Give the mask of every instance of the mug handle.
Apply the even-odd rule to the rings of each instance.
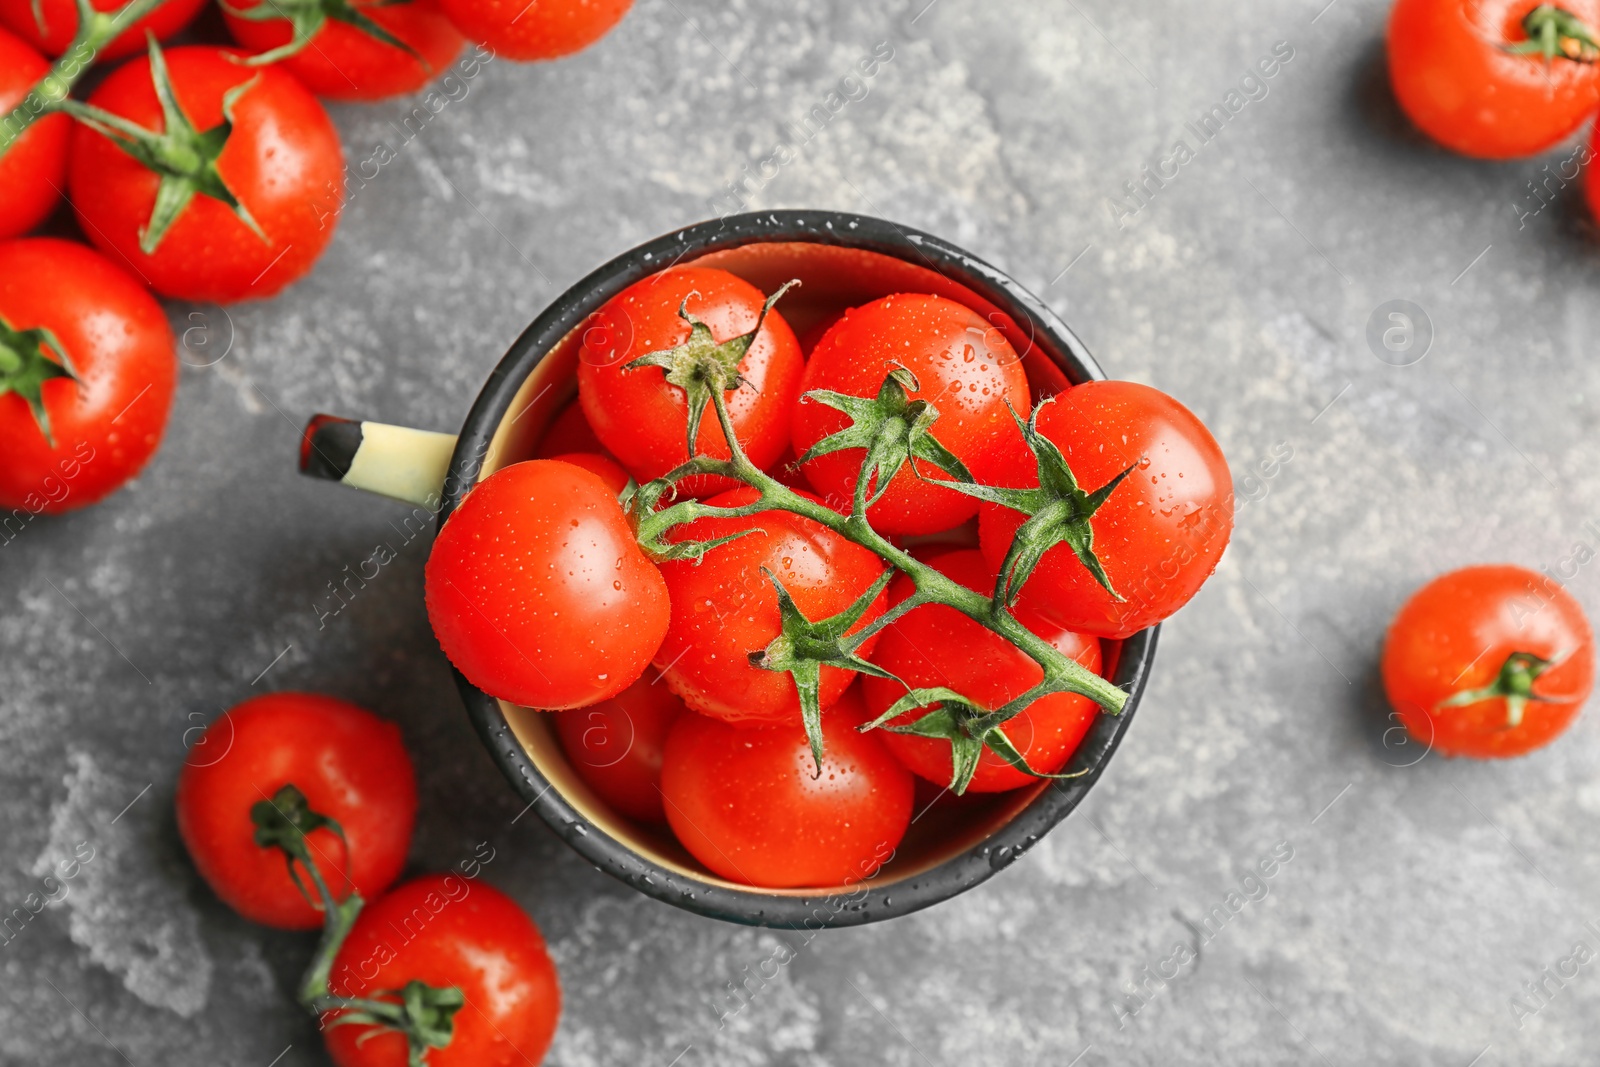
[[[437,510],[440,504],[449,464],[457,443],[456,435],[366,421],[359,421],[319,413],[310,419],[302,434],[299,461],[300,473]]]

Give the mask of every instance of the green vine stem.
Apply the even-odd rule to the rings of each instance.
[[[88,0],[76,0],[80,25],[73,40],[47,73],[0,122],[0,156],[4,155],[33,123],[48,114],[61,110],[73,87],[94,63],[101,49],[125,30],[158,7],[164,0],[131,0],[113,12],[101,12],[94,9]]]
[[[280,788],[272,798],[256,802],[251,811],[257,845],[283,851],[291,879],[324,915],[322,937],[297,993],[297,1001],[319,1020],[328,1012],[341,1012],[327,1026],[362,1025],[397,1031],[407,1038],[409,1067],[423,1067],[429,1049],[446,1047],[453,1037],[453,1016],[466,1001],[457,987],[433,987],[414,979],[397,991],[384,991],[398,1000],[342,996],[331,993],[330,978],[335,958],[364,907],[364,899],[352,889],[341,901],[332,891],[312,858],[308,834],[326,828],[345,840],[339,823],[311,809],[304,794],[291,783]],[[301,879],[302,869],[316,894],[314,900]]]
[[[671,529],[698,519],[745,517],[776,509],[802,516],[869,550],[914,582],[915,593],[851,634],[825,620],[810,622],[805,634],[794,633],[786,618],[785,632],[765,650],[751,651],[751,664],[793,672],[801,695],[802,711],[820,771],[820,723],[813,690],[809,704],[802,674],[793,668],[796,644],[828,645],[828,653],[813,652],[814,661],[860,670],[862,662],[855,654],[869,638],[919,606],[937,603],[957,610],[1021,650],[1038,664],[1044,675],[1032,688],[1001,706],[979,715],[980,706],[963,700],[969,714],[958,723],[967,741],[988,743],[990,734],[1042,696],[1067,691],[1091,698],[1111,715],[1120,713],[1128,697],[1122,689],[1063,654],[1019,622],[1010,612],[1005,595],[985,596],[966,588],[892,543],[868,523],[869,484],[875,474],[880,489],[904,461],[921,477],[915,458],[933,456],[916,439],[938,415],[930,409],[909,412],[910,437],[902,440],[900,461],[884,462],[884,448],[869,446],[848,515],[790,489],[754,464],[739,444],[726,403],[724,380],[704,392],[715,413],[731,452],[727,461],[699,454],[657,480],[638,488],[626,501],[640,546],[656,560],[699,558],[733,537],[702,542],[665,540]],[[733,479],[757,491],[757,500],[734,507],[711,506],[695,499],[670,501],[676,482],[695,474],[713,474]],[[890,712],[861,728],[871,730],[928,701],[916,702],[919,693],[937,699],[931,691],[911,690]],[[1002,733],[988,746],[1032,774]],[[852,625],[863,613],[880,584],[844,613]],[[960,792],[971,775],[958,758],[952,786]],[[630,367],[663,365],[658,353],[631,362]],[[698,368],[714,377],[720,359],[706,359]],[[900,368],[891,371],[880,397],[890,394]],[[911,732],[910,726],[887,726],[894,731]],[[780,585],[780,603],[788,603]]]

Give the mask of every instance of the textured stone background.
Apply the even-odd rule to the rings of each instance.
[[[487,838],[498,851],[488,875],[533,912],[553,943],[567,994],[552,1064],[1435,1064],[1592,1064],[1600,1031],[1600,965],[1592,964],[1519,1029],[1509,1002],[1600,920],[1600,722],[1592,713],[1551,749],[1504,765],[1451,762],[1390,745],[1374,664],[1385,621],[1409,591],[1440,569],[1488,559],[1556,567],[1600,514],[1597,238],[1572,189],[1518,225],[1544,160],[1489,166],[1442,155],[1406,130],[1382,71],[1383,0],[950,1],[858,4],[847,0],[641,0],[620,29],[588,54],[542,67],[492,63],[408,145],[396,129],[413,102],[333,109],[353,163],[387,141],[398,155],[354,200],[319,271],[276,301],[230,309],[172,306],[186,366],[166,446],[139,482],[99,508],[36,524],[0,551],[0,903],[14,907],[80,839],[98,850],[64,899],[0,949],[0,1060],[7,1064],[289,1065],[323,1063],[318,1036],[287,999],[312,940],[248,926],[215,901],[186,864],[170,812],[186,731],[261,688],[325,689],[396,717],[417,760],[424,807],[411,858],[415,869],[447,867]],[[500,352],[539,309],[590,268],[640,240],[714,213],[718,193],[883,40],[894,57],[754,202],[875,213],[945,235],[1005,268],[1064,314],[1111,372],[1174,392],[1212,425],[1240,482],[1276,450],[1293,458],[1254,483],[1216,580],[1166,629],[1153,686],[1124,747],[1083,809],[1013,867],[958,901],[882,926],[818,936],[747,1008],[718,1028],[726,985],[772,954],[780,935],[716,924],[646,900],[586,866],[521,809],[469,729],[421,611],[420,540],[322,631],[313,608],[328,582],[369,554],[405,509],[295,476],[297,428],[317,409],[453,430]],[[1280,41],[1294,58],[1137,213],[1117,219],[1107,206]],[[1192,926],[1275,847],[1294,854],[1253,902],[1130,1019],[1126,986],[1196,939]],[[1401,297],[1424,307],[1436,333],[1426,359],[1402,368],[1375,359],[1365,335],[1375,307]],[[1593,614],[1600,606],[1593,567],[1569,583]]]

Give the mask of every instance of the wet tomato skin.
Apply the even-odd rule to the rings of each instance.
[[[210,725],[190,749],[179,777],[176,801],[178,831],[202,876],[224,902],[249,920],[284,929],[313,929],[322,925],[323,915],[311,905],[289,877],[284,852],[255,843],[251,807],[291,783],[305,795],[309,808],[340,823],[345,842],[329,829],[316,829],[308,837],[311,853],[329,889],[341,899],[352,889],[369,900],[389,887],[404,866],[417,807],[414,773],[397,726],[358,706],[314,693],[281,692],[255,697],[232,708]]]
[[[64,114],[47,115],[34,122],[0,159],[0,238],[11,238],[25,233],[49,217],[59,200],[64,184],[72,119]],[[0,28],[0,114],[8,114],[26,99],[33,86],[50,70],[50,64],[23,39]]]
[[[758,530],[710,550],[701,561],[669,560],[660,565],[671,599],[671,621],[655,661],[671,687],[691,709],[731,722],[799,724],[801,712],[792,675],[751,666],[747,654],[766,648],[781,632],[776,590],[762,568],[768,569],[783,582],[802,614],[814,621],[836,614],[851,605],[883,573],[883,564],[875,554],[809,519],[779,510],[743,518],[703,518],[677,528],[670,536],[675,540],[708,540],[745,530]],[[821,670],[820,703],[825,709],[845,691],[856,672],[825,665]],[[755,500],[757,491],[748,488],[722,493],[705,503],[727,508]],[[882,613],[886,597],[882,593],[850,632],[865,626]],[[859,652],[866,657],[879,635],[872,635]]]
[[[892,367],[899,364],[914,373],[920,387],[909,398],[927,400],[940,412],[932,433],[981,481],[992,482],[1004,438],[1016,432],[1007,404],[1025,416],[1029,408],[1029,386],[1018,356],[1003,334],[975,311],[945,297],[901,293],[849,310],[829,327],[810,353],[801,385],[801,394],[817,388],[860,397],[875,397]],[[931,534],[956,526],[978,512],[976,500],[932,483],[947,479],[943,473],[923,464],[924,481],[907,465],[896,474],[884,496],[868,509],[868,517],[879,532],[896,535]],[[864,450],[851,449],[816,457],[801,468],[818,493],[841,506],[849,506]],[[803,399],[793,416],[793,450],[799,457],[818,441],[849,425],[843,412]]]
[[[531,4],[524,0],[441,0],[441,7],[449,18],[468,38],[488,47],[497,56],[517,61],[550,60],[577,52],[599,40],[618,23],[632,6],[633,0],[544,0]]]
[[[1559,57],[1547,63],[1542,55],[1513,55],[1505,47],[1528,39],[1521,21],[1545,0],[1396,0],[1388,25],[1388,60],[1391,83],[1401,108],[1421,131],[1444,147],[1468,156],[1490,159],[1523,157],[1547,150],[1574,134],[1600,103],[1600,65]],[[1592,29],[1600,28],[1600,0],[1562,0],[1560,5]]]
[[[405,883],[365,907],[335,958],[330,976],[330,992],[343,997],[373,997],[417,979],[436,989],[455,987],[463,992],[466,1004],[454,1014],[452,1037],[447,1047],[428,1050],[428,1067],[525,1067],[541,1063],[557,1028],[561,1004],[559,978],[539,928],[513,899],[479,879],[451,873],[425,875]],[[329,1026],[337,1013],[328,1013],[323,1020],[324,1041],[332,1060],[341,1067],[403,1067],[408,1061],[405,1037],[359,1024]]]
[[[737,726],[691,712],[682,715],[669,734],[661,773],[668,820],[682,844],[714,873],[731,881],[770,888],[843,886],[868,878],[893,855],[911,820],[914,777],[897,762],[874,733],[862,734],[855,728],[867,720],[859,699],[852,689],[823,714],[824,761],[819,778],[802,726]]]
[[[1543,574],[1509,564],[1464,567],[1435,578],[1412,595],[1391,621],[1380,666],[1388,701],[1411,737],[1443,755],[1494,758],[1517,756],[1550,743],[1574,721],[1594,685],[1593,633],[1581,607],[1569,592]],[[1500,696],[1453,708],[1439,706],[1460,692],[1489,687],[1513,652],[1531,653],[1546,659],[1565,656],[1533,681],[1532,694],[1546,698],[1526,703],[1520,725],[1509,725],[1507,701]]]
[[[1121,639],[1167,618],[1192,597],[1214,570],[1232,533],[1234,503],[1231,475],[1223,453],[1205,426],[1180,402],[1152,387],[1125,381],[1091,381],[1069,388],[1044,407],[1036,422],[1041,433],[1059,447],[1083,491],[1094,492],[1129,467],[1134,469],[1092,516],[1093,550],[1122,601],[1107,593],[1065,543],[1050,547],[1024,587],[1019,603],[1074,632]],[[980,513],[980,545],[989,565],[999,569],[1025,516],[1009,508],[985,503]],[[1038,485],[1031,458],[1014,460],[1009,471],[1028,471],[1022,485]]]
[[[661,767],[667,734],[684,709],[683,703],[653,672],[649,671],[620,695],[592,706],[555,713],[555,726],[570,764],[584,782],[615,810],[631,818],[658,824],[665,821],[660,789]]]
[[[951,607],[929,604],[913,610],[884,631],[870,659],[914,688],[942,686],[978,700],[991,710],[1020,695],[1044,677],[1039,664],[1009,642]],[[1036,700],[1002,728],[1033,769],[1041,773],[1056,773],[1065,766],[1094,722],[1099,709],[1092,699],[1073,693],[1055,693]],[[918,776],[943,786],[951,780],[951,744],[943,740],[882,731],[878,735],[899,761]],[[1098,673],[1102,665],[1100,640],[1068,631],[1025,609],[1017,610],[1017,619],[1063,654]],[[965,549],[931,556],[929,565],[973,591],[988,594],[994,589],[995,573],[977,550]],[[982,793],[1015,789],[1040,782],[986,749],[966,791]],[[868,713],[881,716],[906,690],[892,680],[869,676],[862,677],[862,694]],[[890,606],[909,596],[915,586],[902,574],[890,588]],[[898,725],[913,722],[933,708],[917,709],[895,720]]]
[[[75,0],[0,0],[0,22],[34,47],[50,56],[63,56],[76,34],[79,23]],[[205,0],[166,0],[103,47],[96,54],[83,57],[83,64],[120,58],[145,51],[147,30],[163,41],[175,34],[193,20],[204,5]],[[115,12],[126,0],[91,0],[91,5],[97,12]],[[36,2],[43,19],[43,31],[33,10]]]
[[[659,648],[668,620],[667,588],[658,569],[640,551],[614,492],[593,472],[558,460],[528,460],[502,469],[475,486],[447,520],[436,541],[426,567],[426,600],[429,616],[444,652],[470,683],[493,695],[527,707],[552,710],[585,706],[618,695],[638,678]]]

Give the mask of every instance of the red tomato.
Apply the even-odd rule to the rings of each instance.
[[[1447,148],[1469,156],[1500,159],[1531,155],[1555,146],[1577,130],[1600,103],[1600,72],[1594,51],[1569,36],[1560,38],[1562,53],[1548,60],[1541,54],[1517,54],[1512,49],[1530,40],[1524,20],[1546,0],[1397,0],[1387,26],[1390,80],[1402,109],[1425,134]],[[1600,27],[1600,0],[1561,0],[1559,7],[1593,32]],[[1559,18],[1547,12],[1535,18]]]
[[[657,568],[641,553],[615,495],[597,475],[569,464],[551,460],[530,460],[501,469],[472,489],[441,529],[426,566],[426,600],[430,620],[444,652],[470,683],[493,695],[528,707],[546,709],[582,707],[618,695],[640,676],[661,644],[668,620],[667,588]]]
[[[0,238],[14,237],[27,232],[51,214],[65,185],[70,121],[66,115],[49,115],[33,123],[0,158]],[[22,39],[0,29],[0,114],[9,115],[29,94],[34,86],[49,70],[51,65]]]
[[[487,884],[454,874],[429,874],[403,884],[364,909],[335,958],[330,978],[330,991],[337,996],[399,1000],[393,993],[415,979],[437,989],[458,988],[466,1002],[454,1013],[451,1039],[445,1047],[428,1050],[428,1067],[528,1067],[540,1063],[555,1033],[561,1006],[560,983],[539,928],[511,898]],[[406,1039],[399,1033],[361,1024],[329,1026],[338,1013],[327,1013],[323,1021],[325,1045],[339,1067],[404,1067],[408,1060]]]
[[[1022,600],[1038,613],[1077,633],[1123,638],[1166,618],[1189,600],[1214,570],[1231,534],[1234,507],[1231,476],[1221,450],[1203,424],[1176,400],[1150,387],[1125,381],[1094,381],[1063,391],[1038,414],[1037,429],[1060,449],[1083,491],[1093,493],[1131,466],[1133,470],[1090,518],[1094,551],[1122,602],[1107,593],[1065,543],[1050,547],[1024,587]],[[979,521],[982,553],[992,567],[999,568],[1025,516],[1009,508],[985,504]],[[1038,486],[1035,464],[1013,457],[1008,478],[1026,469],[1025,486]]]
[[[1516,756],[1547,744],[1570,725],[1590,693],[1595,676],[1592,630],[1578,602],[1556,582],[1531,570],[1506,564],[1466,567],[1438,577],[1413,594],[1391,623],[1382,655],[1382,674],[1388,700],[1411,736],[1443,754],[1488,758]]]
[[[599,797],[621,814],[643,821],[660,823],[665,820],[660,791],[661,766],[667,733],[684,709],[680,699],[647,673],[621,694],[594,706],[555,713],[555,725],[571,766]]]
[[[79,22],[75,0],[0,0],[0,22],[36,48],[50,56],[60,56],[65,53],[77,33]],[[134,23],[92,56],[84,56],[84,63],[120,58],[145,49],[147,31],[154,33],[158,39],[166,40],[187,25],[204,5],[205,0],[166,0],[150,13]],[[90,0],[91,6],[98,12],[113,12],[124,4],[127,0]]]
[[[442,0],[442,8],[451,20],[468,38],[487,46],[500,56],[517,61],[547,60],[577,52],[598,40],[620,21],[632,5],[633,0]]]
[[[942,605],[928,605],[915,609],[886,629],[870,659],[914,688],[945,686],[993,711],[1042,680],[1043,670],[1021,650],[961,613]],[[1097,716],[1097,706],[1092,699],[1068,692],[1041,697],[1001,728],[1035,771],[1052,774],[1065,766]],[[952,771],[951,743],[940,739],[900,734],[878,731],[891,752],[912,772],[942,786],[950,782]],[[1100,641],[1061,628],[1025,609],[1018,609],[1017,619],[1063,654],[1097,673],[1101,668]],[[995,573],[977,550],[944,553],[928,561],[935,569],[970,589],[987,595],[994,589]],[[967,792],[994,792],[1018,788],[1038,782],[986,748]],[[888,679],[864,675],[862,695],[868,711],[876,718],[906,693],[904,687]],[[909,576],[901,575],[890,589],[891,605],[910,595],[914,588]],[[915,721],[937,704],[894,720],[901,725]]]
[[[762,567],[780,579],[803,615],[815,622],[849,608],[884,572],[878,556],[807,518],[775,510],[746,518],[705,518],[677,527],[671,540],[710,540],[754,527],[757,531],[710,550],[700,562],[673,559],[660,564],[671,604],[671,621],[654,662],[664,669],[667,683],[692,709],[731,722],[800,724],[802,711],[792,675],[751,666],[747,655],[766,648],[781,632],[777,592]],[[822,666],[819,700],[824,709],[838,699],[856,675],[852,670]],[[711,506],[735,506],[755,500],[756,490],[743,487],[707,500]],[[883,613],[885,598],[882,594],[850,631],[864,627]],[[874,635],[857,653],[865,658],[879,635]]]
[[[683,388],[670,384],[659,366],[624,370],[627,363],[648,353],[672,349],[690,339],[691,326],[678,313],[686,299],[689,313],[706,324],[719,344],[754,330],[766,297],[752,285],[724,271],[706,268],[676,268],[646,278],[614,297],[601,308],[585,332],[578,370],[579,394],[584,413],[602,443],[642,485],[687,460],[687,399]],[[742,448],[753,463],[764,468],[781,456],[788,441],[790,412],[798,395],[804,362],[792,331],[775,308],[737,367],[746,384],[726,395],[731,421]],[[697,433],[698,453],[724,459],[731,455],[714,411],[708,406]],[[698,478],[678,483],[682,493],[706,493],[731,488],[726,480]]]
[[[263,241],[224,201],[199,193],[184,208],[151,255],[141,250],[141,235],[150,220],[162,179],[103,135],[83,124],[75,132],[69,169],[69,192],[83,228],[96,244],[132,265],[158,292],[175,298],[222,303],[270,296],[307,273],[331,237],[343,195],[343,162],[337,133],[319,102],[288,73],[275,67],[249,68],[229,57],[240,54],[204,45],[172,49],[165,57],[179,104],[195,128],[204,132],[223,122],[222,98],[230,88],[257,80],[234,104],[234,125],[215,163],[222,180],[269,238]],[[88,102],[152,131],[165,129],[147,58],[132,61],[111,73]]]
[[[330,829],[315,829],[306,839],[329,891],[342,900],[352,888],[368,900],[389,886],[405,863],[417,805],[414,775],[398,727],[353,704],[310,693],[277,693],[255,697],[234,707],[209,726],[180,771],[176,798],[178,830],[199,872],[222,900],[247,919],[279,928],[308,929],[322,925],[323,912],[313,909],[290,878],[283,851],[255,843],[251,807],[291,783],[303,793],[311,810],[336,821],[343,830],[344,842]]]
[[[1600,157],[1600,127],[1597,128],[1594,139],[1591,143],[1589,158],[1584,180],[1584,189],[1587,202],[1592,216],[1596,221],[1600,223],[1600,165],[1595,165],[1595,160]]]
[[[798,725],[742,728],[692,713],[681,716],[668,736],[662,771],[662,788],[669,823],[683,846],[716,875],[734,882],[770,888],[843,886],[871,877],[894,854],[911,820],[914,778],[890,754],[875,733],[861,734],[855,727],[868,720],[855,693],[845,694],[823,717],[825,755],[819,777],[804,730]]]
[[[574,399],[563,408],[550,423],[541,440],[534,458],[551,458],[562,453],[581,452],[604,453],[604,447],[590,426],[578,401]]]
[[[98,501],[133,477],[154,453],[162,438],[178,375],[172,335],[162,308],[139,284],[111,262],[81,245],[49,237],[0,242],[0,337],[43,327],[61,343],[80,380],[53,376],[38,388],[54,442],[48,441],[26,399],[13,389],[21,383],[0,363],[0,507],[54,514]],[[27,359],[36,351],[55,366],[61,361],[51,345],[16,345],[14,335],[10,346],[34,371],[51,370]]]
[[[596,475],[616,494],[620,494],[626,487],[629,480],[628,474],[613,460],[603,454],[591,452],[575,452],[556,455],[549,458],[580,467]]]
[[[801,390],[824,389],[859,397],[875,397],[893,364],[903,365],[915,375],[920,387],[908,397],[928,400],[940,413],[932,435],[959,458],[980,481],[988,481],[1004,435],[1016,435],[1007,401],[1024,417],[1029,407],[1028,384],[1017,354],[999,330],[966,306],[942,297],[901,294],[849,310],[818,342],[805,369]],[[908,463],[896,474],[884,496],[867,510],[874,528],[885,534],[931,534],[957,525],[977,512],[978,501],[917,477]],[[850,501],[865,450],[849,449],[813,459],[802,467],[809,482],[830,501]],[[793,418],[793,447],[802,456],[815,443],[850,424],[845,414],[808,399],[797,406]],[[921,459],[917,466],[928,479],[945,480],[946,476]]]
[[[412,49],[416,54],[390,44],[358,25],[330,16],[302,48],[278,62],[316,95],[334,99],[368,101],[415,92],[446,71],[460,51],[465,40],[432,0],[409,0],[395,5],[377,0],[360,0],[348,6]],[[289,18],[254,19],[236,15],[223,6],[223,15],[231,35],[244,47],[260,54],[290,44],[294,36]],[[245,0],[236,6],[246,11],[268,2],[277,11],[293,11],[297,5],[270,0]],[[330,0],[313,0],[327,7]]]

